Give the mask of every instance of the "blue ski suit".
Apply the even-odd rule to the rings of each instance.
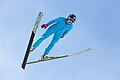
[[[49,53],[54,46],[62,36],[63,34],[64,36],[73,28],[73,24],[67,24],[66,22],[66,18],[62,17],[59,17],[55,19],[50,21],[47,23],[49,27],[43,35],[37,40],[33,46],[35,50],[39,45],[40,45],[42,41],[43,41],[47,38],[53,34],[54,34],[53,38],[51,42],[46,48],[43,55],[48,54],[49,54]]]

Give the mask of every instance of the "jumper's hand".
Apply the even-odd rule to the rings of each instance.
[[[64,38],[64,34],[60,37],[63,38]]]
[[[44,24],[40,27],[46,29],[48,26],[48,24]]]

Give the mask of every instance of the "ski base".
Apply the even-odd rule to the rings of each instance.
[[[24,70],[26,65],[26,64],[30,51],[30,49],[32,45],[36,32],[39,25],[41,19],[43,15],[43,13],[41,11],[38,15],[37,19],[33,28],[30,39],[28,45],[25,55],[23,60],[21,68],[22,67]]]
[[[92,50],[92,48],[88,48],[88,49],[80,51],[80,52],[69,54],[62,55],[60,56],[50,57],[38,60],[34,60],[26,63],[27,64],[29,64],[41,62],[48,61],[56,59],[63,58],[76,55],[86,52]]]

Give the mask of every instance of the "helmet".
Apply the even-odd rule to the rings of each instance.
[[[73,14],[71,14],[67,17],[73,18],[71,19],[75,18],[76,20],[76,16]]]
[[[75,21],[76,20],[76,16],[74,14],[70,14],[67,19],[71,18],[71,19]]]

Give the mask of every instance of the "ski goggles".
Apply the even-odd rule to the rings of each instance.
[[[76,21],[70,17],[67,19],[70,20],[71,23],[74,23]]]

